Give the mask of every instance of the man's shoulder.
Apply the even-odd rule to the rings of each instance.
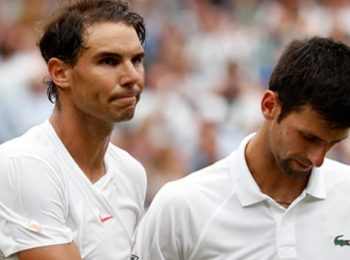
[[[110,143],[107,151],[107,155],[113,163],[123,170],[128,171],[144,171],[144,168],[142,164],[134,157],[127,151],[119,147],[112,143]]]
[[[110,162],[110,167],[114,167],[118,170],[115,171],[118,176],[121,177],[120,174],[125,177],[123,178],[133,185],[137,185],[146,186],[146,173],[145,169],[141,163],[128,152],[126,150],[122,149],[111,143],[110,142],[107,152],[106,156]]]
[[[326,180],[327,183],[343,183],[343,185],[349,185],[350,187],[350,165],[342,163],[341,162],[330,159],[326,159],[324,163],[321,167],[323,175]]]
[[[157,197],[166,204],[169,202],[176,204],[177,200],[181,205],[192,204],[196,204],[201,205],[200,201],[211,202],[215,205],[220,204],[221,201],[234,192],[234,187],[229,169],[226,159],[217,162],[209,166],[195,172],[191,173],[185,177],[177,180],[166,183],[161,189],[156,196]]]
[[[111,154],[113,157],[113,159],[119,159],[123,160],[127,159],[128,160],[137,161],[129,152],[124,149],[121,148],[117,146],[117,145],[113,143],[109,143],[109,144],[108,148],[107,153]]]
[[[322,170],[328,172],[332,174],[340,174],[349,173],[348,175],[350,176],[350,165],[344,163],[331,159],[325,159],[324,164],[321,166]]]
[[[5,158],[13,156],[28,155],[43,155],[47,154],[50,150],[50,144],[51,144],[45,131],[43,125],[39,125],[30,129],[22,135],[13,139],[7,141],[0,145],[0,154],[2,158]]]

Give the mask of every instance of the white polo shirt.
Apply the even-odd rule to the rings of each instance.
[[[0,249],[6,257],[11,255],[11,259],[16,259],[16,253],[23,250],[44,246],[75,242],[83,260],[124,260],[130,258],[133,234],[142,215],[146,188],[146,177],[144,167],[126,152],[111,144],[108,148],[105,156],[106,174],[93,185],[75,162],[58,137],[50,123],[47,121],[41,125],[33,128],[24,135],[0,146]]]
[[[312,260],[350,259],[350,167],[327,159],[322,167],[313,169],[308,185],[302,193],[288,209],[283,208],[272,199],[261,192],[251,175],[246,164],[244,153],[245,147],[251,135],[241,142],[238,149],[226,158],[210,166],[179,180],[166,184],[156,196],[141,224],[137,233],[137,238],[134,254],[138,256],[143,260],[251,260],[291,259]]]

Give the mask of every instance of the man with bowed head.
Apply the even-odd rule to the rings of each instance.
[[[22,136],[0,146],[0,249],[8,259],[70,259],[102,260],[130,259],[133,233],[142,215],[146,186],[146,177],[144,167],[125,151],[111,144],[110,138],[114,123],[129,120],[133,117],[144,84],[143,49],[142,44],[145,38],[145,28],[143,18],[131,10],[125,1],[113,0],[78,0],[58,10],[46,24],[39,45],[42,55],[46,62],[51,79],[48,83],[48,98],[55,103],[52,114],[47,121],[31,129]]]
[[[306,39],[292,41],[283,52],[270,78],[269,89],[264,92],[261,102],[261,109],[264,121],[261,127],[243,140],[238,148],[227,157],[182,179],[166,184],[155,197],[145,217],[139,226],[134,253],[144,260],[174,260],[182,259],[191,260],[228,259],[233,260],[278,259],[314,259],[321,260],[338,259],[349,259],[350,249],[350,179],[350,167],[325,157],[328,151],[339,142],[347,138],[350,125],[350,53],[349,47],[330,38],[313,37]]]

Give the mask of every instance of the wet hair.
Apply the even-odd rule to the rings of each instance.
[[[329,38],[314,37],[306,39],[292,41],[283,52],[270,78],[269,85],[269,89],[277,93],[281,104],[281,113],[278,119],[279,122],[291,112],[303,109],[305,106],[309,106],[318,113],[321,119],[325,120],[330,127],[340,129],[350,127],[350,48],[343,43]]]
[[[53,57],[58,58],[68,64],[75,65],[77,61],[79,52],[85,48],[84,43],[84,34],[88,28],[97,23],[102,22],[121,22],[134,28],[142,45],[145,40],[146,29],[145,28],[144,19],[138,14],[130,10],[128,2],[121,0],[77,0],[69,5],[63,7],[56,12],[52,16],[44,27],[43,34],[38,44],[42,55],[46,63]],[[58,101],[57,87],[53,81],[50,79],[45,82],[48,86],[47,92],[49,100],[53,103]]]

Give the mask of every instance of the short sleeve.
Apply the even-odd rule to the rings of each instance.
[[[188,232],[191,232],[190,224],[192,221],[187,217],[190,215],[188,205],[184,196],[178,192],[178,186],[166,184],[158,193],[155,197],[151,205],[143,219],[140,222],[136,235],[135,245],[133,249],[133,254],[140,257],[140,259],[147,260],[157,259],[162,260],[177,260],[186,259],[186,250],[183,246],[183,244],[191,244]]]
[[[6,257],[21,250],[43,246],[67,243],[73,241],[73,233],[65,224],[65,216],[67,215],[68,207],[66,201],[67,191],[63,180],[51,165],[40,158],[34,156],[22,155],[12,157],[0,158],[0,248]]]

